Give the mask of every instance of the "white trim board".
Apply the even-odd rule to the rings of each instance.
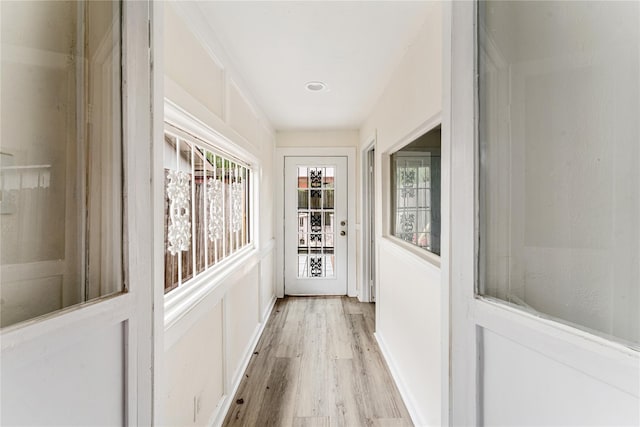
[[[276,147],[276,153],[274,169],[274,181],[280,172],[284,184],[284,163],[285,157],[332,156],[347,156],[348,179],[347,196],[348,201],[347,236],[356,236],[356,147]],[[275,206],[276,224],[275,232],[277,249],[276,254],[276,297],[284,297],[284,185],[276,186],[276,202]],[[347,295],[352,298],[357,296],[356,272],[357,268],[356,249],[356,237],[348,239],[348,262]]]
[[[358,194],[359,208],[359,218],[358,231],[360,231],[358,241],[358,251],[360,255],[360,262],[358,267],[360,272],[358,284],[358,297],[361,302],[375,302],[374,295],[371,295],[369,283],[371,279],[369,270],[369,261],[365,254],[365,239],[369,237],[370,224],[375,221],[375,212],[371,212],[371,217],[367,218],[365,215],[365,207],[369,202],[369,182],[368,177],[369,171],[367,170],[368,162],[368,158],[367,153],[371,150],[377,150],[377,129],[369,137],[360,141],[359,155],[360,161],[360,186]]]

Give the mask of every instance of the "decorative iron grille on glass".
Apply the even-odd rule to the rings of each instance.
[[[177,288],[246,246],[252,241],[249,227],[251,170],[248,164],[223,153],[208,143],[183,132],[167,124],[164,143],[165,187],[165,293]]]
[[[335,211],[334,202],[335,180],[335,167],[298,167],[297,179],[298,207],[298,278],[335,278],[335,227],[334,223]]]
[[[405,241],[438,255],[440,254],[440,148],[441,142],[440,125],[391,155],[391,165],[392,225],[391,230],[393,235]]]

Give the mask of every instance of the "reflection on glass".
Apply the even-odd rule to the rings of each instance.
[[[441,131],[439,126],[415,140],[395,153],[391,156],[392,176],[391,182],[396,184],[392,191],[393,206],[392,225],[393,234],[405,241],[425,249],[435,254],[440,255],[440,159]]]
[[[640,343],[640,167],[640,133],[638,125],[640,114],[640,2],[512,2],[488,1],[479,3],[479,58],[480,244],[479,277],[480,293],[507,301],[525,310],[544,314],[634,343]]]
[[[2,54],[0,72],[2,97],[0,151],[0,291],[2,298],[0,309],[0,326],[4,327],[86,301],[122,291],[122,182],[120,49],[120,2],[100,1],[75,1],[71,2],[2,2],[0,37]]]

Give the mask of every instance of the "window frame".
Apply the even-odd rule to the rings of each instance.
[[[258,255],[259,241],[259,231],[258,227],[259,209],[258,201],[260,172],[261,166],[259,159],[247,149],[209,126],[170,101],[165,99],[165,106],[164,123],[162,136],[164,145],[164,138],[167,133],[192,140],[231,161],[238,162],[250,172],[250,177],[246,198],[248,205],[248,243],[239,249],[206,268],[170,291],[164,294],[165,329],[171,326],[188,311],[213,291],[222,286],[226,279],[245,267],[250,259]],[[164,280],[156,285],[161,286],[164,293]],[[166,250],[163,246],[163,259]],[[162,185],[164,191],[164,181]]]
[[[442,126],[442,118],[440,112],[426,120],[418,127],[401,139],[382,155],[382,159],[383,169],[382,173],[383,193],[384,197],[383,204],[383,221],[384,227],[383,234],[383,238],[409,252],[420,259],[428,262],[437,267],[441,267],[441,256],[426,249],[406,241],[394,235],[393,227],[394,223],[392,218],[395,214],[394,180],[394,169],[392,156],[422,136]],[[442,201],[442,181],[441,183],[441,203]],[[444,167],[441,163],[441,174]],[[442,155],[442,140],[441,142],[441,157]],[[442,203],[440,208],[442,216]]]

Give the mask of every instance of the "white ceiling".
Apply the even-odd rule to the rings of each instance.
[[[277,130],[324,129],[358,129],[381,94],[389,78],[426,18],[427,4],[422,1],[355,1],[274,2],[215,1],[197,3],[201,12],[215,33],[227,56],[260,107]],[[305,90],[305,82],[319,80],[328,84],[328,91],[313,93]]]

